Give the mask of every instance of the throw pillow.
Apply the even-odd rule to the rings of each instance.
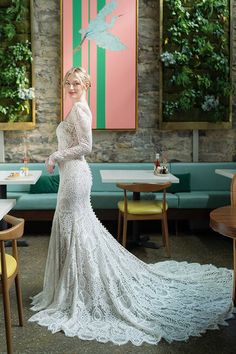
[[[186,173],[184,174],[174,174],[178,179],[179,177],[179,183],[173,183],[170,188],[167,189],[167,193],[171,193],[186,192],[190,192],[190,181],[191,175],[190,173]]]
[[[56,193],[58,192],[59,182],[59,175],[53,175],[49,176],[45,175],[40,177],[36,184],[30,186],[30,193],[34,194],[43,193]]]

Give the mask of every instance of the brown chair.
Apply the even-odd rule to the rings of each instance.
[[[24,219],[20,219],[9,215],[5,215],[3,219],[7,224],[8,228],[0,231],[0,256],[1,260],[0,267],[0,291],[3,295],[3,301],[5,322],[5,326],[7,346],[7,354],[13,354],[12,337],[11,319],[10,302],[10,289],[14,282],[15,281],[18,311],[19,323],[20,326],[23,326],[23,310],[21,290],[20,283],[19,264],[17,246],[17,242],[16,240],[22,237],[24,230]],[[5,253],[5,241],[10,241],[8,240],[12,240],[12,255]]]
[[[231,184],[231,206],[236,207],[236,174],[234,174]]]
[[[130,220],[162,220],[162,233],[163,243],[166,248],[166,252],[168,257],[170,257],[170,249],[168,232],[167,213],[166,192],[166,188],[170,187],[172,183],[168,183],[158,184],[147,184],[143,183],[125,184],[118,183],[116,186],[124,190],[124,200],[118,202],[119,215],[118,222],[118,240],[120,243],[121,237],[121,232],[122,218],[123,220],[123,230],[122,245],[126,248],[127,234],[127,222]],[[138,193],[139,197],[141,192],[158,192],[162,191],[162,196],[161,200],[128,200],[127,195],[127,191]]]

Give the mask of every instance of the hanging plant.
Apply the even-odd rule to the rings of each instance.
[[[163,3],[164,9],[162,53],[160,57],[163,64],[163,101],[162,103],[163,121],[179,122],[180,121],[204,121],[215,123],[229,120],[229,99],[232,92],[232,87],[230,75],[230,57],[229,14],[230,4],[228,0],[198,0],[194,1],[182,0],[165,0]]]
[[[0,122],[27,122],[32,120],[32,114],[31,101],[34,97],[34,90],[31,86],[32,75],[31,72],[31,64],[33,60],[30,41],[28,39],[28,33],[23,33],[19,29],[23,21],[25,21],[29,15],[29,7],[26,6],[27,2],[22,0],[10,0],[8,6],[0,7],[0,36],[1,40],[0,51]]]

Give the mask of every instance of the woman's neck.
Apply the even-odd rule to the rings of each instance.
[[[78,99],[71,100],[73,101],[73,105],[75,103],[87,103],[87,101],[86,96],[83,96]]]

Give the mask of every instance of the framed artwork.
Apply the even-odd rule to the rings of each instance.
[[[232,0],[198,0],[194,1],[186,0],[173,1],[169,0],[160,0],[160,118],[160,128],[167,129],[230,129],[232,125],[232,94],[233,88],[232,79]]]
[[[137,4],[137,0],[61,0],[61,37],[62,71],[62,81],[66,72],[72,67],[84,67],[90,75],[92,84],[88,94],[88,102],[92,112],[93,118],[93,129],[112,130],[134,130],[137,126]],[[64,89],[62,83],[62,105],[61,110],[63,120],[71,109],[71,103],[69,98],[65,97]]]

